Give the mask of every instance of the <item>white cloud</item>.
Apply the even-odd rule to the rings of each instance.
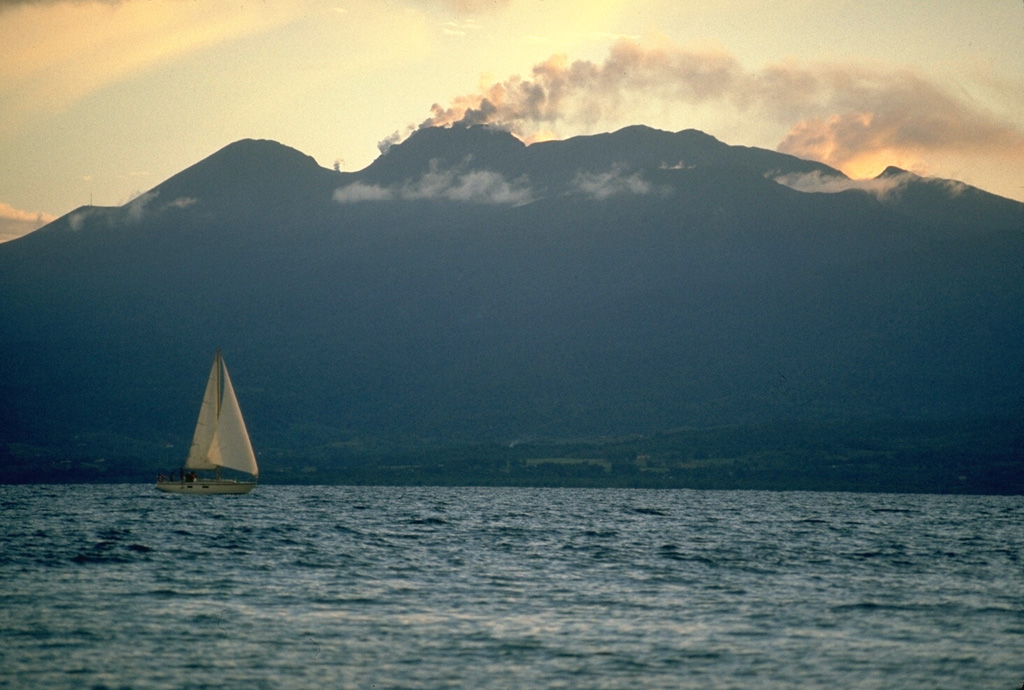
[[[369,201],[384,201],[393,199],[394,195],[391,190],[377,185],[368,185],[358,182],[336,189],[333,196],[334,200],[341,204],[350,203],[355,203]]]
[[[642,178],[638,171],[627,175],[620,167],[616,166],[604,173],[579,172],[571,185],[574,189],[599,200],[621,194],[644,195],[651,193],[653,189],[651,184]]]
[[[943,185],[950,194],[958,195],[969,187],[959,181],[936,178],[922,178],[914,173],[906,172],[887,174],[870,179],[851,179],[844,176],[831,175],[816,171],[807,173],[798,173],[774,175],[767,175],[770,179],[798,191],[808,193],[838,193],[850,190],[864,191],[884,200],[899,194],[911,181],[925,179],[930,183]]]
[[[527,179],[523,178],[510,182],[497,172],[484,170],[463,172],[455,170],[441,170],[432,165],[430,170],[415,181],[392,187],[354,183],[338,189],[333,196],[338,203],[351,203],[372,201],[438,199],[475,204],[520,205],[533,201],[532,192]]]
[[[118,225],[137,225],[155,214],[159,214],[169,209],[187,209],[200,201],[194,197],[179,197],[169,202],[160,204],[155,202],[160,193],[154,191],[150,191],[138,196],[130,202],[124,205],[120,209],[108,207],[86,207],[72,213],[68,218],[68,226],[72,231],[77,232],[83,229],[87,221],[95,217],[106,226],[111,227]]]
[[[20,210],[5,202],[0,202],[0,242],[5,242],[27,234],[54,220],[55,216],[45,213]]]
[[[152,201],[159,195],[155,192],[148,192],[138,197],[126,206],[127,220],[132,223],[139,223],[143,219],[147,212],[147,208]]]
[[[393,186],[370,185],[358,182],[337,189],[332,198],[341,204],[374,201],[438,199],[472,204],[523,205],[534,200],[532,187],[526,175],[510,182],[497,172],[486,170],[464,171],[457,169],[440,169],[433,162],[429,171],[413,181]],[[666,192],[651,184],[638,172],[628,172],[619,165],[605,172],[579,172],[570,184],[570,191],[584,194],[596,199],[603,199],[620,194],[643,195]]]
[[[455,37],[465,37],[471,32],[478,31],[483,27],[471,19],[465,19],[460,21],[449,21],[442,24],[442,31],[444,35]]]
[[[511,184],[498,173],[486,170],[463,173],[432,170],[414,184],[403,188],[401,194],[403,198],[414,199],[423,199],[438,198],[468,203],[515,205],[526,203],[531,200],[531,191],[524,179]]]
[[[56,218],[53,215],[42,212],[20,210],[5,202],[0,202],[0,219],[28,222],[36,222],[43,224],[50,222]]]
[[[68,218],[69,228],[74,232],[78,232],[83,228],[85,223],[89,218],[97,213],[98,210],[90,207],[73,213]]]

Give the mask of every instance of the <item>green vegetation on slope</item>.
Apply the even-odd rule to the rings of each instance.
[[[796,422],[759,425],[680,429],[644,436],[522,441],[497,444],[349,438],[300,449],[258,448],[262,482],[284,484],[619,487],[1018,494],[1024,493],[1024,437],[1019,420],[987,419],[955,422]],[[0,446],[0,483],[151,481],[157,472],[174,470],[181,460],[176,449],[165,447],[148,451],[125,439],[118,454],[100,458],[89,454],[87,440],[75,448],[44,449],[21,445]]]

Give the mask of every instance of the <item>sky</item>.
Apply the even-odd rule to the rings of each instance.
[[[506,128],[528,143],[644,124],[671,132],[695,127],[729,144],[763,147],[825,162],[856,178],[871,178],[890,164],[924,175],[958,180],[1024,202],[1024,0],[715,0],[292,0],[285,2],[236,0],[0,0],[0,241],[11,239],[87,204],[120,206],[239,138],[273,139],[312,156],[323,166],[358,171],[420,126],[480,122]]]

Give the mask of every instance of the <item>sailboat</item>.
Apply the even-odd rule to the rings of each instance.
[[[255,487],[258,469],[244,421],[221,352],[216,350],[188,457],[178,481],[171,481],[161,478],[156,485],[157,490],[172,493],[199,494],[246,494]],[[220,473],[222,466],[252,475],[252,482],[221,478]],[[215,478],[202,478],[196,473],[200,470],[215,472]]]

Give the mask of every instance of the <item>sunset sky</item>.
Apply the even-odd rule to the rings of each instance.
[[[321,165],[354,172],[368,165],[385,147],[424,123],[489,122],[506,127],[526,141],[608,131],[638,122],[669,131],[696,127],[728,143],[775,149],[826,162],[854,177],[874,176],[891,163],[921,174],[958,179],[1003,196],[1024,200],[1024,2],[1020,0],[775,0],[718,0],[714,2],[679,0],[294,0],[289,2],[196,0],[0,1],[0,240],[12,238],[85,204],[120,205],[238,138],[270,138],[312,155]]]

